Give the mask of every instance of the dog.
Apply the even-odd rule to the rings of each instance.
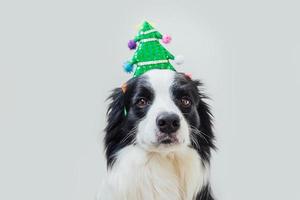
[[[141,76],[132,78],[126,83],[125,87],[114,89],[109,99],[111,100],[107,113],[107,123],[104,141],[107,164],[107,175],[97,200],[214,200],[209,179],[209,173],[211,150],[215,148],[212,121],[212,115],[206,101],[207,97],[202,90],[202,82],[193,79],[185,74],[170,70],[160,70],[156,69],[147,72]]]

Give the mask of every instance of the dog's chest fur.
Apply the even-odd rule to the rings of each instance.
[[[147,153],[143,150],[134,146],[128,146],[118,153],[116,162],[111,170],[109,170],[106,186],[106,199],[139,200],[137,199],[150,200],[165,200],[169,199],[176,200],[192,200],[196,192],[205,184],[208,174],[207,170],[201,163],[199,156],[195,150],[186,147],[175,153],[171,153],[164,155],[161,153]]]

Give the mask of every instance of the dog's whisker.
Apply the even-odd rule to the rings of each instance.
[[[202,131],[200,130],[196,127],[191,125],[191,128],[200,132],[204,135],[209,138],[210,138],[212,137],[206,134]]]
[[[137,127],[133,127],[128,133],[126,136],[127,137],[125,137],[121,140],[121,144],[122,143],[128,140],[130,137],[134,136],[134,135],[136,131]],[[135,138],[134,139],[135,141]]]
[[[195,144],[199,149],[200,147],[200,146],[197,140],[194,136],[195,135],[191,135],[191,139]]]
[[[191,135],[191,140],[193,141],[197,148],[200,148],[200,146],[197,140],[194,136],[195,135]]]
[[[192,133],[193,133],[200,136],[202,138],[207,142],[205,143],[209,143],[207,139],[205,137],[202,131],[201,131],[197,129],[191,128]]]
[[[195,132],[194,130],[193,134],[194,132],[197,136],[198,135],[206,141],[207,144],[208,142],[208,140],[200,133],[202,132]]]

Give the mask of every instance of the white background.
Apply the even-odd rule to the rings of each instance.
[[[290,0],[284,1],[259,0],[247,1],[232,0],[224,1],[131,1],[61,0],[41,1],[1,0],[0,6],[0,199],[11,200],[83,200],[94,199],[105,170],[101,143],[102,131],[105,125],[106,99],[111,89],[119,86],[132,76],[122,72],[121,66],[126,59],[130,59],[132,54],[127,47],[127,41],[133,38],[137,31],[136,27],[144,18],[153,22],[161,33],[170,33],[174,40],[167,47],[173,55],[181,54],[185,56],[185,65],[176,70],[192,73],[194,78],[200,78],[206,85],[206,92],[214,99],[211,103],[215,117],[215,127],[218,149],[213,158],[212,178],[215,193],[219,200],[265,200],[300,199],[299,181],[300,153],[299,105],[300,99],[300,53],[299,2]]]

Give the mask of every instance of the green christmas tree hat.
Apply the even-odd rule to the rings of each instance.
[[[141,27],[136,37],[128,42],[128,46],[131,50],[136,49],[133,58],[125,63],[123,67],[126,72],[130,73],[134,71],[134,77],[139,76],[150,70],[155,69],[171,70],[176,71],[170,62],[170,60],[174,60],[176,58],[172,54],[161,45],[159,41],[160,39],[166,44],[171,41],[171,36],[167,35],[163,35],[151,26],[148,22],[144,22]],[[182,56],[178,56],[175,61],[178,65],[182,63]]]

